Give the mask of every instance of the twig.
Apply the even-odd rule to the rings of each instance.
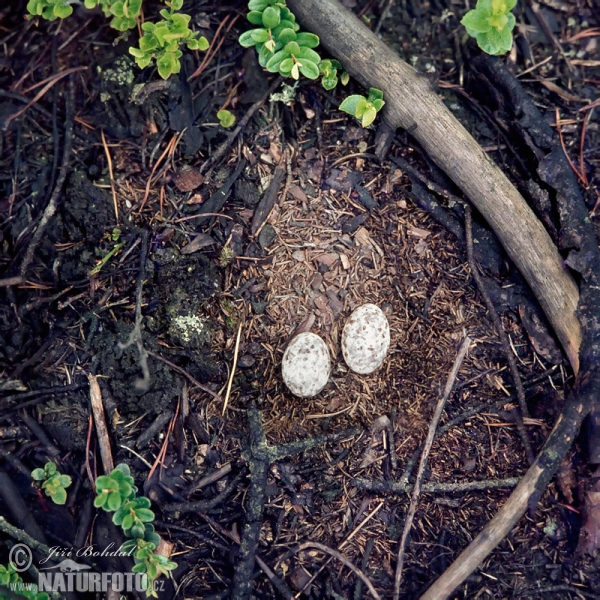
[[[51,219],[54,215],[58,207],[61,192],[68,173],[68,164],[71,156],[74,118],[74,82],[72,77],[69,77],[67,94],[66,95],[66,109],[64,143],[63,155],[62,162],[55,186],[36,230],[33,235],[25,253],[20,269],[20,275],[25,278],[27,270],[33,259],[34,254]],[[68,69],[71,73],[75,70],[81,70],[81,68],[76,69]],[[60,75],[64,76],[66,71]],[[25,110],[29,105],[22,109]]]
[[[450,596],[454,589],[461,584],[508,534],[529,506],[533,508],[559,466],[577,434],[583,418],[587,415],[597,397],[600,383],[600,373],[597,365],[585,373],[585,381],[577,391],[570,397],[540,453],[502,508],[435,583],[422,595],[420,600],[442,600]]]
[[[471,273],[484,300],[491,317],[506,356],[517,393],[521,414],[516,414],[516,420],[517,428],[523,444],[528,462],[531,466],[534,460],[534,455],[523,422],[523,417],[530,417],[522,383],[514,356],[510,348],[508,337],[503,327],[498,314],[486,289],[473,255],[472,216],[470,204],[465,203],[465,228],[468,260],[470,265]]]
[[[245,471],[241,470],[222,491],[216,496],[209,500],[190,502],[179,502],[169,503],[161,507],[164,512],[179,513],[202,512],[207,512],[224,501],[229,496],[234,492],[236,487],[246,475]]]
[[[421,489],[421,493],[453,493],[494,489],[515,488],[518,484],[521,478],[515,477],[496,480],[484,480],[454,483],[449,483],[427,482],[422,484]],[[413,485],[405,482],[387,481],[377,481],[360,478],[355,478],[349,483],[359,489],[383,493],[402,494],[412,491],[414,489]]]
[[[269,184],[254,213],[251,228],[251,235],[256,236],[259,234],[276,204],[282,182],[286,172],[286,166],[288,159],[288,151],[284,149],[284,152]]]
[[[90,386],[90,398],[98,439],[103,466],[105,473],[108,474],[114,469],[114,465],[104,410],[101,391],[96,376],[89,374],[88,378]]]
[[[2,126],[4,130],[7,130],[9,125],[14,119],[18,117],[34,104],[56,83],[61,79],[78,71],[87,70],[88,66],[78,67],[70,68],[55,74],[46,79],[47,83],[37,95],[20,110],[10,115],[7,119],[2,122]],[[41,82],[26,91],[30,91],[44,82]],[[73,78],[68,78],[71,83]],[[68,110],[67,112],[67,118],[68,116]],[[72,120],[72,114],[71,116],[71,122]]]
[[[24,278],[20,276],[12,276],[14,277],[9,277],[2,279],[0,279],[0,288],[4,287],[8,287],[16,285],[19,285],[25,282]]]
[[[236,370],[238,359],[239,350],[242,328],[242,322],[240,321],[239,325],[235,344],[233,362],[231,371],[228,383],[222,411],[222,415],[224,415],[226,411],[228,404],[232,387],[234,377]]]
[[[364,574],[362,571],[355,566],[344,556],[339,552],[324,545],[316,542],[306,542],[299,545],[295,550],[297,552],[310,548],[315,548],[332,556],[341,562],[358,576],[365,584],[373,596],[377,600],[381,600],[381,598],[368,578]]]
[[[588,186],[587,178],[585,174],[585,166],[582,159],[582,153],[580,156],[581,164],[580,162],[581,171],[576,167],[567,151],[562,132],[562,124],[559,109],[555,108],[555,114],[556,128],[561,146],[564,154],[571,168],[581,183],[587,188]],[[585,118],[584,123],[585,125]],[[583,143],[583,136],[582,141]]]
[[[104,149],[106,155],[109,173],[110,183],[113,200],[115,215],[116,224],[119,225],[119,215],[117,199],[113,171],[112,160],[108,146],[105,139],[104,130],[102,129],[100,130],[101,138]]]
[[[187,378],[194,386],[211,395],[220,402],[222,402],[221,396],[199,382],[191,375],[182,368],[163,357],[149,350],[146,350],[147,354],[166,364],[171,368]]]
[[[130,334],[127,342],[123,343],[118,343],[119,348],[123,350],[135,343],[138,349],[139,359],[139,365],[142,371],[142,379],[138,378],[135,382],[136,389],[147,391],[150,387],[151,382],[149,369],[147,361],[148,352],[144,349],[141,330],[142,318],[141,305],[142,307],[142,294],[148,248],[148,235],[147,231],[143,231],[142,236],[142,246],[140,254],[140,264],[137,283],[136,284],[136,297],[135,320],[134,327]]]
[[[402,577],[405,549],[416,511],[421,491],[421,487],[428,456],[432,446],[435,437],[435,433],[445,405],[452,391],[459,370],[465,357],[472,340],[467,336],[465,336],[450,373],[442,396],[438,400],[430,425],[422,454],[409,508],[406,518],[404,528],[399,547],[395,578],[394,592],[393,596],[394,600],[399,600]]]

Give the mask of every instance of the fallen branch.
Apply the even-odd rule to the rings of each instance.
[[[403,61],[355,16],[335,0],[289,0],[288,5],[305,28],[319,36],[324,47],[339,60],[347,71],[367,88],[374,87],[383,90],[386,102],[383,115],[388,125],[394,129],[401,127],[409,131],[436,164],[457,184],[490,224],[508,253],[531,287],[560,340],[575,371],[579,368],[578,352],[581,341],[580,326],[575,314],[578,298],[578,290],[571,276],[564,268],[562,259],[548,234],[518,191],[444,105],[432,89],[428,80]]]
[[[455,588],[463,582],[492,551],[511,530],[524,513],[529,505],[534,506],[548,484],[578,432],[583,419],[588,412],[600,387],[600,369],[596,366],[594,372],[587,381],[586,387],[571,396],[540,453],[505,504],[496,515],[433,585],[422,595],[420,600],[439,600],[449,597]]]

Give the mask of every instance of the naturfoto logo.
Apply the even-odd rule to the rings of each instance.
[[[91,566],[76,561],[72,557],[132,556],[133,549],[125,549],[113,543],[100,550],[93,545],[77,549],[64,548],[57,546],[51,548],[48,556],[40,561],[37,585],[24,582],[18,578],[7,585],[11,591],[18,593],[33,592],[38,594],[38,598],[45,592],[67,593],[72,592],[86,592],[105,593],[109,591],[118,592],[147,592],[149,583],[147,573],[124,572],[99,573],[93,570]],[[33,562],[33,556],[30,548],[23,543],[12,548],[9,566],[12,572],[16,574],[27,570]],[[161,590],[165,580],[154,580],[153,587],[155,592]],[[61,563],[50,566],[48,561],[61,559]]]

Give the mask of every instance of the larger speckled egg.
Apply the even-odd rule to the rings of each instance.
[[[390,343],[390,329],[386,316],[380,308],[372,304],[366,304],[357,308],[350,316],[343,330],[341,342],[343,357],[349,368],[359,374],[368,374],[380,367],[388,351]]]
[[[303,332],[294,337],[286,349],[282,361],[282,376],[286,385],[294,395],[302,397],[311,397],[319,393],[326,386],[330,373],[330,358],[328,349],[324,341],[317,335],[311,332]]]

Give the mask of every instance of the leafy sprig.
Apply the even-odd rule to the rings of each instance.
[[[183,54],[179,47],[184,44],[191,50],[206,50],[209,46],[208,40],[204,37],[196,38],[197,34],[189,30],[190,15],[174,12],[183,8],[183,0],[171,0],[164,3],[169,7],[160,11],[163,20],[156,23],[145,22],[142,26],[144,33],[139,42],[139,48],[129,48],[130,53],[135,57],[136,62],[140,68],[145,68],[155,59],[159,75],[166,80],[170,75],[179,73],[181,69],[180,59]]]
[[[491,55],[499,55],[510,51],[512,44],[512,31],[515,26],[516,20],[511,11],[516,6],[517,0],[478,0],[475,8],[467,13],[461,21],[469,35],[475,38],[480,49]]]
[[[191,50],[206,50],[209,46],[209,40],[188,28],[192,16],[178,12],[183,8],[183,0],[163,0],[167,8],[160,10],[162,20],[155,23],[144,22],[141,27],[143,34],[139,41],[139,46],[129,49],[139,67],[144,68],[156,61],[158,74],[166,80],[170,75],[179,73],[181,69],[180,59],[182,55],[181,46],[185,46]],[[136,27],[141,15],[143,0],[84,0],[85,7],[89,9],[100,7],[110,22],[110,26],[122,33]],[[69,17],[73,13],[72,0],[29,0],[27,7],[29,18],[40,17],[50,20]]]
[[[166,557],[154,552],[160,543],[161,539],[152,525],[155,515],[150,509],[151,503],[149,499],[143,496],[137,496],[138,489],[135,485],[128,466],[124,464],[120,464],[108,475],[98,477],[96,481],[96,491],[97,495],[94,501],[95,506],[113,514],[112,520],[114,524],[121,527],[125,535],[130,539],[122,545],[121,551],[125,553],[133,552],[135,563],[134,572],[147,574],[148,580],[146,595],[157,597],[154,587],[154,581],[163,574],[168,576],[171,571],[176,568],[177,564]]]
[[[44,491],[46,495],[50,497],[55,504],[64,505],[67,498],[66,488],[71,485],[72,481],[71,476],[62,474],[58,471],[55,463],[51,462],[47,462],[43,468],[37,468],[32,471],[31,475],[35,482],[39,482],[38,484]]]
[[[384,106],[383,96],[383,92],[375,88],[370,88],[368,98],[361,95],[352,95],[346,98],[339,106],[340,110],[348,113],[354,116],[361,121],[362,126],[366,127],[372,123],[375,119],[379,110]]]

